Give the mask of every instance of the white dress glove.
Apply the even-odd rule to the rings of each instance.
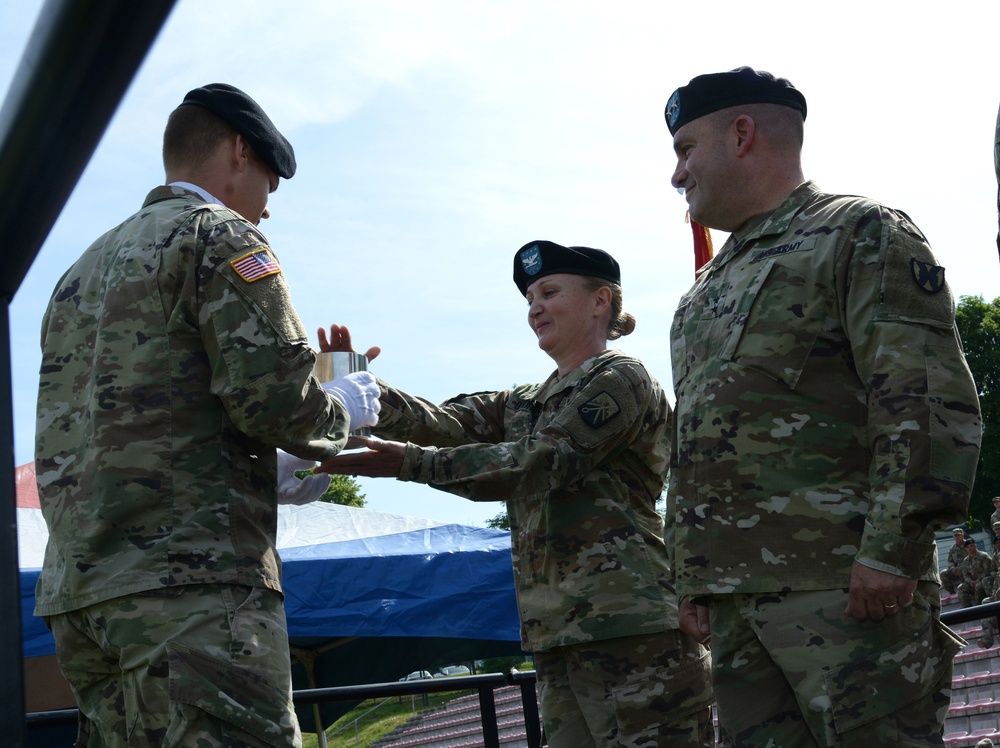
[[[277,453],[278,503],[301,505],[317,500],[326,492],[331,482],[332,476],[328,474],[316,474],[300,479],[295,476],[295,470],[310,470],[316,465],[315,461],[300,458],[287,453],[279,449]]]
[[[351,373],[323,384],[324,389],[338,399],[344,406],[348,413],[350,420],[350,430],[355,431],[361,428],[375,426],[378,421],[380,389],[374,376],[370,372],[362,371]]]

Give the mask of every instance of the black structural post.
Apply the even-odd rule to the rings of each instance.
[[[497,721],[495,695],[492,687],[484,685],[478,688],[479,695],[481,718],[485,748],[499,748],[499,733]]]
[[[0,453],[5,461],[0,471],[0,565],[0,600],[4,601],[7,633],[0,642],[0,671],[5,674],[0,680],[0,709],[4,710],[0,722],[0,734],[10,738],[14,746],[24,746],[24,730],[23,715],[25,710],[21,644],[20,589],[17,548],[13,438],[10,331],[9,322],[9,300],[0,297],[0,335],[3,339],[0,349],[0,391],[5,399],[1,410],[3,421],[0,425]]]
[[[536,682],[536,671],[522,672],[513,670],[510,674],[510,681],[512,685],[516,685],[520,687],[528,748],[540,748],[542,744],[541,723],[537,699]]]
[[[20,614],[20,588],[17,549],[13,440],[9,304],[87,164],[128,87],[174,5],[176,0],[45,0],[0,111],[0,236],[4,236],[3,261],[0,265],[0,325],[3,338],[0,359],[0,402],[6,415],[0,425],[0,602],[7,622],[0,645],[0,729],[4,745],[19,748],[25,745],[25,733]]]

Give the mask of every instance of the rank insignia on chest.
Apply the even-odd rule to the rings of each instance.
[[[911,257],[911,269],[912,275],[918,286],[928,293],[936,293],[942,290],[945,284],[945,269],[940,266],[934,266]]]
[[[578,407],[578,412],[582,420],[594,429],[600,428],[620,413],[621,409],[617,401],[607,391],[603,391]]]
[[[231,265],[238,275],[246,282],[250,283],[270,275],[278,274],[282,272],[280,267],[267,247],[255,250],[236,259],[231,261]]]

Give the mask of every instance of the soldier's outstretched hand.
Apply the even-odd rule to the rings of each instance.
[[[386,441],[372,437],[352,437],[349,447],[361,446],[368,447],[366,451],[342,453],[323,462],[313,471],[317,473],[329,473],[356,476],[398,478],[405,456],[406,444],[400,442]]]
[[[321,352],[355,352],[352,346],[350,330],[345,326],[331,325],[329,329],[329,336],[325,328],[320,327],[318,331],[320,347]],[[369,363],[380,354],[381,350],[379,346],[373,346],[364,353]]]

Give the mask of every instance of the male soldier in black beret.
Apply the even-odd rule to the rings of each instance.
[[[739,746],[939,745],[950,689],[953,655],[963,643],[939,623],[940,599],[934,533],[965,518],[979,451],[981,427],[976,389],[963,356],[945,273],[922,234],[904,214],[863,198],[825,193],[804,177],[801,162],[806,99],[787,79],[745,67],[696,77],[670,95],[664,113],[678,161],[671,182],[684,193],[693,221],[731,234],[678,306],[670,333],[676,408],[665,539],[673,546],[678,594],[689,595],[681,612],[694,631],[710,637],[721,740]]]
[[[349,429],[376,423],[378,387],[367,371],[322,384],[312,374],[315,355],[294,309],[278,258],[256,225],[268,215],[268,195],[295,172],[294,150],[255,101],[232,85],[211,84],[191,91],[169,117],[162,145],[167,184],[151,191],[139,211],[96,241],[65,274],[53,294],[43,323],[36,459],[40,501],[51,534],[35,598],[55,637],[57,657],[80,706],[80,733],[89,745],[302,745],[291,699],[290,661],[275,540],[278,503],[305,503],[324,494],[329,478],[296,479],[293,471],[335,454],[345,445]]]

